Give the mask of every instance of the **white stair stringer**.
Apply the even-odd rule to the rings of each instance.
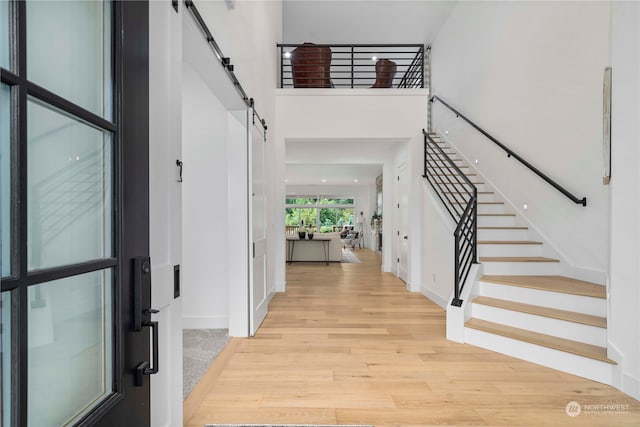
[[[539,345],[517,340],[471,328],[465,327],[465,342],[483,348],[562,371],[606,384],[612,384],[614,365],[594,359],[573,354]]]
[[[449,339],[463,342],[607,384],[612,384],[615,362],[607,358],[606,321],[577,321],[575,314],[606,318],[606,299],[584,294],[567,293],[559,289],[544,289],[488,282],[479,279],[464,289],[467,298],[459,310],[447,309],[447,335]],[[483,176],[472,167],[461,169],[476,186],[478,193],[478,253],[481,271],[488,276],[559,276],[576,274],[550,242],[521,216],[520,212],[507,201],[502,193],[491,186]],[[456,158],[456,166],[472,165],[467,158],[445,139],[438,135],[442,148]],[[504,300],[504,304],[472,303],[476,296]],[[532,312],[516,308],[508,302],[539,306]],[[568,341],[570,345],[549,343],[546,339]],[[491,327],[480,327],[473,321],[493,323]],[[571,312],[564,317],[547,309]],[[455,185],[449,192],[464,190],[464,186]],[[541,334],[545,339],[530,339],[531,334]],[[458,335],[450,334],[449,330],[463,332]],[[601,281],[600,277],[592,277],[591,281]],[[596,352],[584,351],[585,346]],[[509,327],[520,331],[514,332]]]

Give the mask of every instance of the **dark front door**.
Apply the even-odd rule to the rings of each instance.
[[[149,375],[157,361],[150,360],[150,296],[150,278],[144,263],[149,254],[148,197],[148,10],[147,2],[77,1],[0,1],[0,175],[1,301],[0,306],[1,426],[106,425],[149,426]]]

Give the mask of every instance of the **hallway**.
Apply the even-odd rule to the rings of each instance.
[[[185,402],[185,425],[202,427],[205,423],[351,424],[398,425],[636,425],[640,422],[640,403],[611,387],[475,347],[445,340],[445,312],[420,294],[407,292],[403,283],[393,275],[380,272],[380,256],[371,250],[355,251],[362,264],[299,263],[287,267],[287,292],[274,296],[268,315],[255,338],[232,340]],[[582,405],[582,413],[574,418],[568,416],[565,409],[572,400]],[[618,405],[616,411],[597,410],[594,405]]]

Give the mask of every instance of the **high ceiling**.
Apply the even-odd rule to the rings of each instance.
[[[370,0],[285,0],[283,4],[283,43],[312,42],[330,44],[420,43],[431,44],[455,5],[455,1],[393,0],[374,1]],[[287,141],[286,148],[287,174],[287,185],[354,185],[354,179],[358,179],[358,184],[372,184],[382,171],[382,163],[392,155],[400,141],[378,141],[364,140],[330,141],[307,140],[303,141]],[[322,178],[328,182],[322,184]]]
[[[418,43],[431,44],[455,5],[455,1],[393,0],[374,1],[370,0],[285,0],[283,6],[283,43],[302,43],[306,42],[347,44],[404,43]],[[307,140],[303,141],[287,141],[286,150],[287,171],[286,175],[287,185],[354,185],[354,179],[358,179],[358,184],[373,184],[382,171],[382,162],[394,153],[399,141],[378,141],[364,140],[330,141]]]
[[[417,43],[431,44],[455,5],[456,1],[394,0],[348,0],[344,1],[326,0],[285,0],[283,4],[283,43],[298,43],[309,42],[334,44]]]

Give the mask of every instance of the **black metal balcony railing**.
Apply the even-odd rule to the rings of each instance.
[[[280,88],[424,88],[424,44],[401,44],[397,45],[385,44],[374,45],[334,44],[330,45],[307,43],[303,44],[278,44],[280,59]]]

